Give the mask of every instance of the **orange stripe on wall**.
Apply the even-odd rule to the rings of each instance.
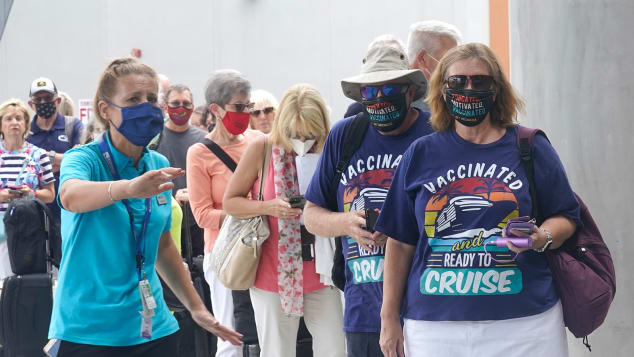
[[[490,46],[499,59],[502,66],[502,69],[510,79],[510,57],[509,34],[509,7],[508,0],[489,0],[490,39]]]

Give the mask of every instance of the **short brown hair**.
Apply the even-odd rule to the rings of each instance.
[[[2,123],[4,116],[11,112],[16,112],[21,113],[23,117],[25,122],[25,131],[22,137],[26,138],[30,130],[30,114],[27,107],[21,100],[17,99],[11,99],[0,104],[0,128]],[[4,137],[4,134],[0,132],[0,136]]]
[[[272,143],[282,146],[286,151],[292,150],[291,137],[298,135],[315,137],[315,152],[321,152],[330,129],[329,113],[326,105],[318,90],[308,84],[296,84],[290,88],[285,92],[276,112],[271,132],[271,139]]]
[[[445,107],[445,102],[442,95],[448,70],[453,64],[459,61],[475,58],[486,64],[494,81],[493,85],[496,91],[496,100],[490,114],[490,119],[493,126],[506,127],[517,125],[517,113],[524,110],[524,104],[515,91],[503,72],[496,56],[488,46],[480,43],[468,43],[451,49],[444,55],[433,74],[430,80],[426,101],[430,105],[431,113],[430,121],[434,129],[438,131],[444,131],[454,127],[455,120]]]
[[[99,101],[104,101],[111,102],[116,90],[118,81],[121,78],[131,74],[146,75],[153,79],[158,83],[158,77],[156,72],[149,66],[141,62],[134,58],[128,57],[114,59],[110,62],[102,74],[99,81],[97,90],[93,102],[93,112],[95,119],[101,123],[106,128],[110,127],[108,121],[101,117],[98,105]]]

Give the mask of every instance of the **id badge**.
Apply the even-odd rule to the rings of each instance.
[[[152,310],[156,309],[157,305],[152,293],[148,279],[145,279],[139,282],[139,289],[144,310]]]
[[[153,311],[148,312],[146,311],[140,311],[141,317],[142,317],[141,322],[141,326],[140,335],[142,338],[150,340],[152,335],[152,327],[153,323],[152,318],[154,314]]]

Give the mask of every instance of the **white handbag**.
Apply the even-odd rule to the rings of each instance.
[[[218,280],[226,287],[232,290],[246,290],[253,286],[255,279],[260,258],[261,246],[270,234],[267,216],[258,216],[246,219],[240,219],[227,214],[224,220],[211,253],[211,263]],[[260,178],[258,200],[263,200],[263,191],[266,175],[265,169],[268,165],[270,158],[269,146],[265,140],[264,158]]]

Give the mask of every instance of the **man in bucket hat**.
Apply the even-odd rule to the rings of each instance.
[[[403,51],[393,46],[380,44],[369,49],[363,61],[360,75],[341,80],[344,95],[363,104],[364,112],[338,122],[330,132],[314,175],[305,195],[307,202],[304,212],[304,218],[307,229],[314,234],[327,237],[340,236],[345,260],[345,299],[344,328],[347,340],[348,356],[382,356],[379,343],[384,254],[386,237],[366,226],[380,209],[384,201],[393,176],[404,152],[413,141],[432,132],[429,122],[429,113],[412,107],[412,103],[426,92],[426,79],[419,69],[409,70],[407,57]],[[347,161],[342,163],[342,152],[352,139],[350,132],[354,132],[353,136],[362,136],[360,145]],[[355,128],[359,125],[366,125],[365,133],[358,134]],[[330,186],[337,182],[336,197],[332,197]]]

